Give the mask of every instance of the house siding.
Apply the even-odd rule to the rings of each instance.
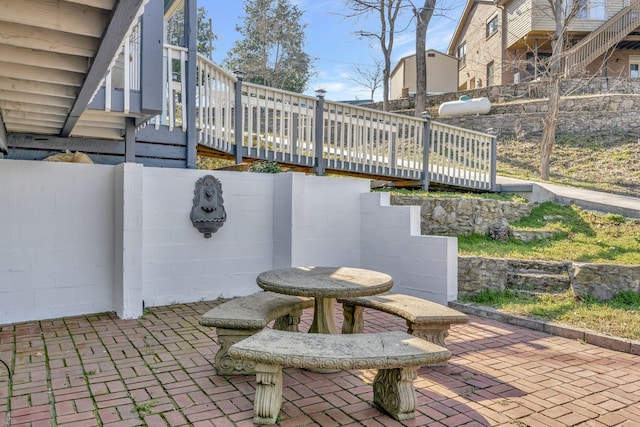
[[[553,15],[550,10],[548,0],[517,0],[507,5],[509,31],[507,45],[511,46],[523,37],[530,32],[539,32],[554,31],[555,27],[555,23]],[[569,26],[569,30],[575,32],[592,32],[625,7],[627,6],[625,0],[606,0],[606,19],[581,19],[577,18],[573,19]]]
[[[508,5],[506,8],[506,16],[507,20],[506,25],[507,41],[507,47],[511,47],[515,43],[521,39],[531,31],[532,27],[532,0],[516,0]]]
[[[458,59],[434,50],[425,51],[426,57],[427,89],[428,94],[451,92],[458,90],[458,83],[455,77],[458,69]],[[410,93],[415,93],[417,89],[416,68],[416,56],[412,55],[401,59],[391,75],[390,92],[390,99],[400,99],[402,96],[402,89],[407,87]]]

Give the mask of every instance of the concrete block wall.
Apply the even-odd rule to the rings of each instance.
[[[273,252],[274,190],[273,175],[266,174],[156,168],[144,168],[143,201],[144,205],[143,226],[144,251],[143,256],[144,275],[143,282],[143,298],[146,306],[154,306],[167,304],[245,295],[259,290],[255,282],[256,275],[273,267]],[[211,238],[205,238],[192,224],[189,216],[193,203],[195,184],[198,179],[210,173],[221,182],[227,221]]]
[[[0,160],[0,317],[0,324],[116,310],[120,318],[136,318],[142,314],[143,307],[245,295],[260,290],[254,281],[260,272],[271,269],[305,265],[347,266],[371,268],[390,273],[396,280],[398,290],[443,303],[456,298],[457,260],[455,239],[420,236],[419,209],[389,206],[388,194],[369,194],[369,180],[307,176],[299,173],[271,174],[155,168],[125,163],[116,166]],[[209,173],[221,181],[227,222],[208,240],[191,224],[190,216],[196,181]]]
[[[390,193],[362,193],[361,198],[362,213],[361,220],[361,267],[378,270],[391,275],[394,279],[394,291],[416,296],[443,304],[457,299],[457,239],[453,237],[424,236],[420,234],[420,206],[390,206]]]
[[[0,160],[0,324],[24,320],[49,318],[113,310],[114,222],[114,170],[112,166],[8,160]]]

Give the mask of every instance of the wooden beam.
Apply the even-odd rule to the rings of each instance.
[[[12,129],[16,126],[20,125],[35,126],[53,129],[53,131],[60,128],[63,120],[58,120],[58,122],[42,121],[36,118],[6,117],[5,121],[7,128]]]
[[[14,111],[10,110],[4,112],[4,116],[7,121],[25,120],[26,119],[34,120],[37,122],[46,122],[55,123],[58,129],[64,120],[64,116],[57,115],[41,114],[22,111]]]
[[[38,113],[62,116],[66,117],[68,113],[69,108],[54,106],[32,103],[1,100],[0,101],[0,110],[10,110],[18,112],[34,113],[38,114]]]
[[[15,23],[27,26],[43,28],[99,38],[101,37],[107,24],[109,16],[109,11],[100,10],[87,6],[60,1],[46,0],[0,0],[0,8],[1,12],[0,19],[3,22]]]
[[[122,43],[125,35],[135,18],[144,0],[131,0],[127,1],[119,1],[113,13],[112,18],[107,28],[97,53],[78,96],[61,131],[61,136],[65,137],[70,135],[77,121],[86,108],[115,55]]]
[[[112,10],[115,2],[115,0],[64,0],[67,2],[72,3],[76,3],[97,8],[108,10]]]
[[[69,99],[44,95],[32,94],[14,91],[0,90],[0,99],[3,101],[12,101],[20,103],[37,104],[59,107],[63,107],[68,110],[71,106],[73,101]]]
[[[120,155],[124,154],[124,145],[121,141],[87,138],[63,138],[56,136],[46,136],[28,133],[20,134],[8,134],[9,145],[19,148],[33,150],[54,150],[59,151],[67,149],[74,151],[83,151],[93,153],[99,153],[116,155]]]
[[[104,128],[118,129],[121,131],[125,131],[125,118],[119,118],[119,122],[103,121],[85,120],[83,119],[79,120],[76,126],[79,127]]]
[[[33,132],[44,135],[55,135],[57,132],[57,128],[53,128],[46,126],[38,126],[19,124],[7,125],[7,132],[10,132],[9,137],[11,137],[12,133],[33,133]]]
[[[3,22],[0,26],[0,43],[11,46],[18,46],[26,48],[64,54],[81,56],[92,59],[99,46],[100,40],[96,38],[92,37],[76,35],[64,32],[33,27],[26,27],[20,24]]]
[[[0,77],[5,77],[17,79],[59,84],[70,86],[81,87],[83,80],[83,74],[59,70],[48,70],[45,68],[27,65],[15,64],[4,62],[0,62]]]
[[[73,130],[72,137],[80,137],[95,138],[115,140],[123,140],[124,131],[119,129],[105,128],[96,128],[80,126],[76,126]]]
[[[0,81],[0,90],[10,90],[12,91],[46,95],[64,98],[75,99],[78,89],[74,87],[56,84],[41,82],[37,82],[11,78],[2,78]]]
[[[0,44],[0,56],[5,62],[10,63],[35,66],[50,69],[68,71],[85,74],[89,67],[87,58],[76,56],[44,51],[38,51],[33,49],[23,48],[5,45]]]

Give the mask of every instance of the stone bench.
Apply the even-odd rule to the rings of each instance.
[[[468,322],[468,316],[449,307],[409,295],[388,293],[373,296],[342,298],[337,301],[343,304],[344,319],[342,329],[343,334],[359,333],[363,332],[364,324],[363,314],[364,308],[370,308],[395,315],[404,318],[408,327],[407,332],[411,334],[446,348],[445,340],[451,324],[460,324]]]
[[[282,404],[282,367],[289,367],[322,370],[379,369],[373,382],[374,404],[398,420],[415,418],[416,396],[413,381],[417,376],[417,369],[422,366],[446,361],[452,356],[448,350],[437,345],[401,331],[384,332],[380,333],[343,335],[339,334],[294,333],[279,330],[266,329],[231,346],[229,353],[231,357],[247,361],[255,362],[256,380],[257,385],[254,402],[254,416],[253,420],[255,424],[275,424]]]
[[[228,350],[234,344],[264,329],[270,322],[275,320],[274,328],[288,331],[297,332],[302,310],[314,306],[313,298],[284,295],[271,292],[258,292],[251,295],[232,299],[213,308],[200,317],[199,323],[204,326],[215,327],[218,339],[219,349],[215,356],[214,365],[219,375],[254,374],[253,363],[245,362],[239,362],[229,357]]]

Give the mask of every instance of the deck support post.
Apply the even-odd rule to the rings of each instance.
[[[317,99],[316,103],[315,120],[315,161],[315,170],[317,175],[320,176],[324,175],[326,167],[326,161],[323,156],[324,150],[324,115],[324,97],[327,92],[323,89],[318,89],[316,92]]]
[[[237,80],[235,84],[234,112],[234,143],[235,163],[240,165],[243,161],[243,117],[242,94],[242,82],[245,76],[245,73],[241,71],[233,71]]]
[[[135,147],[136,139],[136,135],[135,118],[127,117],[125,120],[125,162],[130,162],[135,163],[136,159]]]
[[[490,161],[490,191],[497,191],[497,184],[496,179],[497,171],[496,173],[497,163],[497,137],[493,136],[491,140]]]
[[[430,116],[427,114],[423,114],[423,118],[425,119],[423,133],[423,168],[421,180],[422,182],[423,191],[428,191],[429,187],[430,180],[429,163],[429,156],[431,135],[430,128]]]
[[[197,137],[198,133],[196,127],[196,99],[197,93],[196,88],[197,80],[197,75],[196,71],[197,65],[197,0],[185,0],[184,7],[184,34],[188,50],[187,55],[186,86],[186,95],[183,93],[183,100],[186,104],[186,118],[182,119],[187,121],[186,167],[192,169],[196,169],[197,151]]]

